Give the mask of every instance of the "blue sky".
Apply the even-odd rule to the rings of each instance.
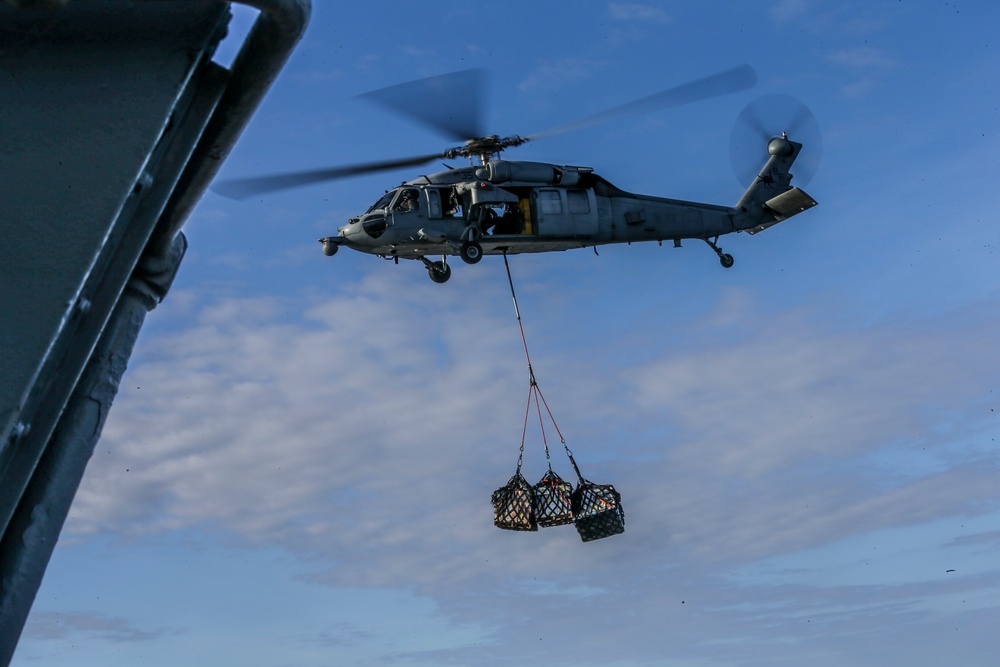
[[[990,3],[820,2],[793,0],[774,3],[355,3],[316,3],[307,35],[223,168],[224,179],[413,155],[449,148],[451,142],[354,97],[403,81],[474,67],[487,68],[487,121],[497,134],[531,134],[741,63],[753,65],[760,78],[754,90],[560,135],[522,147],[507,158],[589,166],[625,190],[723,204],[736,203],[743,189],[729,166],[728,138],[738,112],[756,96],[783,92],[807,103],[823,130],[822,163],[806,189],[821,206],[756,236],[723,237],[737,264],[725,271],[705,245],[613,247],[510,259],[536,375],[584,474],[623,493],[627,533],[584,545],[570,526],[523,535],[494,529],[489,496],[513,474],[528,380],[502,262],[493,256],[472,267],[456,261],[450,283],[435,286],[417,262],[390,263],[347,250],[327,259],[316,242],[417,170],[369,176],[235,203],[209,192],[185,226],[191,247],[168,299],[151,314],[32,611],[13,664],[275,665],[773,665],[994,664],[1000,611],[1000,475],[997,444],[1000,386],[997,194],[1000,146],[1000,10]],[[545,470],[540,440],[529,438],[525,469],[530,480]]]

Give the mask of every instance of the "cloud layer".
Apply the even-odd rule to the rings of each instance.
[[[307,579],[315,584],[416,590],[457,621],[480,623],[507,654],[527,660],[550,654],[512,647],[508,638],[534,634],[577,638],[565,660],[613,661],[622,646],[637,646],[634,660],[717,651],[720,658],[740,655],[739,644],[768,634],[798,642],[801,619],[822,625],[825,636],[875,641],[867,627],[876,622],[930,623],[942,610],[916,601],[953,595],[968,579],[926,584],[926,573],[907,574],[897,586],[789,584],[774,572],[747,567],[814,549],[822,562],[825,547],[890,528],[924,526],[943,519],[986,515],[998,509],[992,390],[1000,373],[1000,361],[983,353],[998,322],[968,310],[939,321],[850,326],[819,307],[764,313],[747,293],[735,290],[712,311],[635,335],[682,342],[628,363],[547,347],[552,389],[545,394],[587,477],[615,484],[624,496],[628,530],[622,536],[582,546],[572,526],[516,535],[493,528],[489,494],[512,474],[520,439],[528,377],[507,294],[482,282],[474,301],[431,285],[414,287],[409,276],[383,271],[322,300],[196,299],[197,323],[149,341],[133,366],[73,509],[68,529],[70,539],[110,533],[128,537],[192,530],[216,532],[226,541],[284,549],[298,558]],[[526,476],[539,478],[545,466],[535,420],[528,425]],[[473,650],[453,649],[421,659],[473,664],[484,657]],[[546,424],[556,470],[571,478],[552,427]],[[598,615],[592,632],[575,627],[582,607]],[[979,548],[975,535],[965,535],[958,561]],[[939,549],[961,537],[952,531],[931,540]],[[666,623],[687,639],[657,638]],[[995,589],[995,571],[975,584]]]

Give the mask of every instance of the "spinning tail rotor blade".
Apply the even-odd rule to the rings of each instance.
[[[818,123],[810,110],[803,104],[799,103],[799,107],[792,117],[789,122],[789,126],[786,132],[798,134],[815,130],[818,134]]]
[[[412,117],[440,132],[451,139],[462,141],[483,136],[480,110],[483,99],[483,81],[487,77],[483,69],[469,69],[395,85],[356,96],[374,102],[395,112]]]
[[[757,77],[755,70],[748,65],[741,65],[728,70],[669,89],[660,92],[583,119],[526,137],[525,140],[533,140],[572,131],[626,117],[696,102],[748,89],[756,85]]]
[[[768,130],[767,126],[760,114],[759,105],[749,104],[742,112],[738,122],[742,121],[749,132],[757,139],[765,141],[774,135],[773,130]]]
[[[810,110],[803,103],[792,97],[780,94],[762,96],[748,104],[738,116],[731,135],[730,144],[730,154],[733,170],[741,184],[748,185],[755,179],[762,164],[768,141],[784,132],[793,140],[803,144],[803,148],[793,167],[796,185],[804,185],[809,183],[818,169],[822,148],[822,136],[818,123]]]
[[[255,195],[293,188],[368,173],[391,170],[403,167],[417,166],[445,156],[440,153],[428,155],[340,167],[320,169],[225,181],[213,185],[211,189],[218,194],[234,199],[245,199]]]

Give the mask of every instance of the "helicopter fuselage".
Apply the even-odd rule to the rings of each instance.
[[[342,246],[391,260],[410,259],[422,262],[434,282],[443,283],[450,278],[449,256],[458,255],[466,264],[476,264],[486,255],[552,252],[611,244],[699,239],[710,246],[726,269],[735,261],[716,244],[721,235],[744,231],[754,234],[817,205],[809,195],[792,185],[789,169],[803,146],[789,139],[787,132],[815,126],[815,118],[802,104],[793,104],[789,124],[778,136],[770,135],[756,102],[747,106],[737,119],[766,145],[768,159],[736,206],[726,206],[630,193],[599,177],[592,168],[500,159],[502,152],[535,140],[642,113],[703,101],[754,87],[758,77],[751,66],[740,65],[535,134],[501,136],[484,132],[478,114],[480,73],[472,69],[382,88],[363,95],[373,102],[421,121],[461,144],[428,154],[334,167],[325,167],[222,182],[213,187],[222,195],[239,198],[366,174],[415,167],[439,160],[468,159],[472,166],[425,175],[388,190],[373,206],[338,229],[337,234],[319,239],[325,254],[334,256]],[[753,145],[754,138],[735,131],[730,144],[734,154]]]
[[[414,179],[386,192],[368,211],[339,228],[337,236],[320,239],[328,256],[341,246],[391,259],[421,259],[431,272],[447,268],[445,260],[434,265],[425,257],[458,255],[467,263],[474,264],[484,255],[548,252],[620,243],[698,239],[705,241],[715,250],[724,266],[732,266],[732,257],[721,252],[713,240],[730,232],[757,232],[815,205],[814,201],[800,189],[791,187],[788,169],[802,145],[783,139],[774,139],[769,147],[770,159],[737,205],[732,207],[635,194],[621,190],[586,167],[560,166],[545,163],[491,160],[480,166],[454,169]]]

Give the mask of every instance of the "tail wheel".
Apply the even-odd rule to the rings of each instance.
[[[469,264],[476,264],[481,260],[483,255],[481,246],[475,242],[467,242],[462,245],[460,249],[460,255],[463,261]]]
[[[443,261],[432,262],[428,267],[428,273],[431,280],[435,283],[442,284],[448,281],[451,276],[451,268]]]
[[[721,265],[725,268],[731,268],[734,264],[734,259],[732,255],[723,252],[717,244],[718,236],[716,236],[714,240],[707,238],[703,239],[712,249],[716,253],[720,260]]]

